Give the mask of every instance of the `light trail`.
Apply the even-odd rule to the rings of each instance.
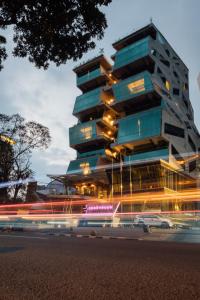
[[[72,200],[63,201],[55,202],[57,201],[51,202],[37,202],[31,203],[9,204],[4,204],[0,205],[0,210],[3,208],[24,208],[28,207],[36,210],[40,210],[36,208],[38,207],[45,206],[65,206],[63,207],[69,206],[84,205],[90,203],[101,203],[126,202],[130,202],[135,201],[135,198],[137,201],[141,201],[160,200],[158,201],[167,200],[172,200],[172,198],[177,199],[192,199],[192,201],[197,197],[198,197],[200,202],[200,189],[191,189],[189,190],[177,192],[153,192],[135,193],[132,196],[128,195],[124,195],[123,197],[119,196],[120,197],[114,197],[111,199],[103,200],[96,198],[80,200],[76,200],[72,201]]]
[[[88,203],[92,203],[97,201],[100,203],[105,203],[108,201],[106,200],[100,200],[97,198],[92,198],[91,200],[87,199],[88,200],[79,200],[81,201],[74,200],[72,203],[72,200],[62,201],[56,201],[56,200],[52,202],[35,202],[29,203],[11,204],[2,204],[0,205],[0,209],[3,208],[20,207],[18,208],[25,207],[33,207],[33,210],[35,205],[35,207],[40,206],[56,206],[63,205],[65,206],[73,204],[74,205],[79,205],[83,204],[84,205]]]
[[[125,215],[135,215],[140,213],[138,212],[126,212],[128,213],[119,212],[120,204],[141,204],[155,204],[160,203],[162,204],[166,202],[173,203],[193,203],[200,202],[200,188],[196,189],[190,189],[182,191],[177,192],[171,191],[163,191],[155,192],[155,191],[143,193],[135,193],[131,196],[132,195],[127,195],[115,197],[111,199],[104,200],[96,198],[79,200],[68,200],[53,202],[52,201],[46,202],[23,203],[17,204],[4,204],[0,205],[0,220],[11,218],[19,218],[31,220],[39,220],[43,219],[45,220],[69,218],[89,218],[93,217],[97,218],[102,217],[110,217]],[[116,205],[114,210],[110,212],[83,212],[86,205],[90,204],[100,206],[105,204],[105,203],[109,204]],[[167,214],[180,213],[180,214],[188,212],[193,213],[199,213],[199,210],[185,211],[162,211],[158,214]],[[70,206],[72,213],[67,213],[67,208],[68,210]],[[79,211],[75,214],[73,208]],[[140,212],[143,214],[146,212]],[[153,214],[152,210],[150,213]]]
[[[52,210],[40,210],[34,211],[36,210],[30,210],[27,212],[20,212],[19,214],[18,210],[10,211],[1,211],[0,209],[0,215],[7,214],[15,214],[20,216],[24,216],[23,215],[28,213],[31,214],[49,213],[53,213],[52,212]],[[54,210],[53,212],[56,213],[63,213],[63,210]]]
[[[31,178],[26,178],[28,179],[21,179],[19,180],[6,182],[0,183],[0,188],[2,188],[14,186],[18,185],[25,184],[32,182],[35,182],[35,179]]]
[[[33,221],[40,220],[51,220],[55,221],[57,220],[76,219],[87,219],[88,217],[92,217],[92,218],[96,217],[96,219],[104,217],[110,217],[112,220],[113,214],[104,213],[98,214],[85,214],[79,213],[77,214],[55,214],[49,215],[43,214],[39,215],[27,215],[21,216],[21,219]],[[117,216],[122,216],[149,215],[178,215],[191,213],[190,214],[196,213],[200,213],[200,210],[185,210],[179,211],[173,210],[175,211],[171,211],[167,210],[169,211],[165,211],[157,212],[159,211],[139,212],[118,212],[114,215]],[[16,218],[16,215],[12,215],[14,216],[9,216],[15,218]],[[2,217],[4,216],[0,216],[0,220]],[[9,219],[7,216],[5,217]]]

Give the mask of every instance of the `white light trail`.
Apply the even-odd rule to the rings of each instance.
[[[20,180],[6,182],[0,183],[0,188],[2,188],[14,186],[24,184],[26,184],[30,182],[35,182],[36,180],[32,178],[29,178],[25,179],[18,179]]]

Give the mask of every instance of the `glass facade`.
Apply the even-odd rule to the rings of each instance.
[[[115,58],[115,62],[113,70],[115,70],[122,67],[127,65],[150,54],[150,51],[149,42],[151,38],[149,37],[147,37],[134,43],[122,49],[117,52]]]
[[[113,90],[116,103],[117,102],[123,101],[137,97],[140,95],[148,93],[154,90],[154,87],[152,82],[151,75],[148,71],[144,71],[144,72],[138,74],[134,76],[132,76],[122,81],[117,84],[113,85]]]
[[[125,161],[130,163],[137,160],[143,160],[154,159],[156,158],[161,159],[168,160],[169,156],[169,149],[167,148],[165,149],[161,149],[152,151],[144,152],[136,154],[131,155],[129,156],[125,156]]]
[[[119,120],[119,126],[117,142],[118,144],[127,143],[155,136],[159,136],[161,133],[161,121],[162,111],[160,107],[158,108],[149,110],[134,114]]]
[[[82,153],[78,153],[77,151],[77,158],[88,157],[88,156],[101,155],[105,155],[105,149],[98,149],[100,150],[91,151]]]
[[[79,124],[70,128],[69,129],[69,134],[70,146],[73,145],[80,144],[92,139],[96,139],[97,137],[96,125],[96,121],[91,121],[85,123]]]
[[[95,169],[97,165],[99,158],[99,156],[91,156],[93,157],[89,157],[75,160],[71,161],[70,162],[67,172],[67,174],[73,173],[74,174],[79,174],[87,175],[91,173],[93,169]]]
[[[101,74],[102,76],[102,72],[100,67],[82,76],[77,76],[77,86],[79,86],[85,83],[86,82],[96,78],[100,76]]]
[[[83,94],[77,97],[75,103],[73,113],[74,115],[78,113],[82,112],[88,109],[93,107],[97,107],[98,105],[102,104],[101,97],[101,93],[102,89],[100,87],[89,92]]]

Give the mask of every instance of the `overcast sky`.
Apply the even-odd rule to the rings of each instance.
[[[41,123],[49,128],[52,136],[52,143],[48,150],[35,152],[32,158],[32,167],[35,172],[36,179],[41,182],[48,182],[49,180],[46,174],[65,174],[69,161],[75,158],[75,151],[69,148],[68,132],[68,128],[76,123],[76,119],[72,116],[72,112],[75,99],[81,92],[76,87],[75,75],[71,70],[79,63],[70,61],[67,64],[57,68],[52,66],[46,71],[37,69],[25,59],[13,58],[11,55],[4,64],[5,68],[0,73],[0,112],[7,114],[19,113],[28,120],[33,120]],[[118,39],[149,23],[151,16],[155,24],[175,50],[183,60],[189,69],[190,73],[190,97],[195,113],[195,122],[200,131],[200,94],[197,82],[197,78],[200,71],[200,0],[142,0],[138,1],[132,0],[113,0],[112,4],[108,7],[104,9],[107,18],[108,24],[103,40],[97,42],[97,46],[95,50],[91,51],[84,56],[81,61],[86,60],[99,54],[100,49],[104,47],[104,52],[106,56],[110,56],[114,53],[111,44]],[[7,37],[8,41],[8,51],[11,51],[12,42],[12,35],[8,33]]]

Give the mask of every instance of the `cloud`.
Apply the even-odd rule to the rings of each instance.
[[[42,151],[33,152],[32,167],[35,171],[36,177],[46,178],[45,174],[48,172],[53,173],[58,171],[60,166],[60,172],[65,173],[69,161],[68,157],[75,159],[75,152],[68,147],[69,142],[68,137],[68,128],[78,122],[72,115],[74,101],[78,93],[75,83],[75,76],[69,67],[66,72],[62,66],[61,69],[51,68],[47,71],[39,70],[24,60],[18,60],[11,57],[8,61],[4,69],[0,74],[0,79],[1,85],[0,92],[1,112],[6,114],[19,113],[28,121],[32,120],[40,123],[48,127],[52,138],[52,142],[49,149]]]

